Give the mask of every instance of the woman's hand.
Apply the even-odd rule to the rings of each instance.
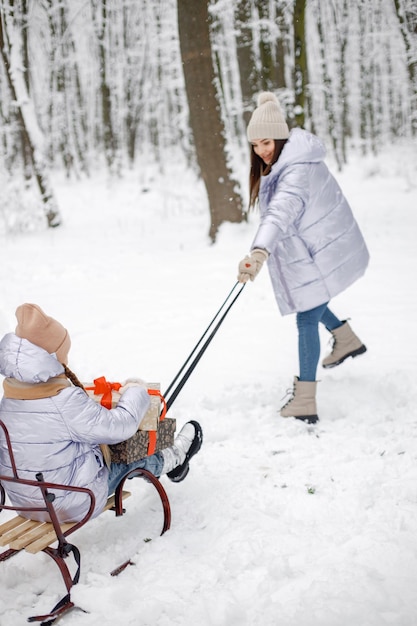
[[[238,271],[238,281],[242,283],[246,283],[250,279],[252,282],[258,274],[262,267],[264,262],[268,258],[269,254],[266,250],[260,249],[254,249],[251,254],[246,256],[239,264]]]

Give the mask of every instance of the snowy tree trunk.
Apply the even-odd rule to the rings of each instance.
[[[49,30],[49,64],[48,69],[50,89],[46,97],[49,101],[49,114],[46,121],[51,139],[49,149],[52,154],[61,158],[68,175],[75,170],[81,170],[88,173],[88,165],[86,161],[87,148],[86,143],[86,125],[83,101],[75,46],[72,31],[69,22],[67,0],[60,0],[59,5],[53,0],[44,0],[43,5],[46,14]]]
[[[270,89],[274,91],[285,88],[287,83],[285,74],[286,46],[285,40],[288,28],[285,20],[285,16],[280,2],[268,3],[251,0],[238,0],[235,9],[236,40],[243,105],[243,114],[246,125],[248,123],[255,103],[254,95],[265,89]]]
[[[323,6],[318,2],[313,13],[317,28],[319,39],[319,63],[320,67],[323,92],[324,109],[327,117],[327,128],[337,164],[339,170],[342,169],[343,160],[341,156],[341,121],[337,113],[340,104],[338,100],[339,89],[338,85],[342,85],[343,79],[343,75],[340,71],[339,37],[335,35],[336,28],[335,19],[335,15],[331,6]],[[330,64],[330,57],[332,61]]]
[[[342,11],[342,22],[340,28],[340,45],[339,68],[338,72],[339,78],[339,96],[341,111],[341,132],[340,145],[341,160],[344,165],[347,161],[347,148],[346,150],[347,139],[351,134],[348,122],[349,98],[346,75],[347,67],[348,28],[349,24],[348,0],[343,0]]]
[[[98,46],[100,84],[99,89],[101,105],[102,124],[100,129],[102,133],[104,148],[104,153],[108,167],[111,169],[115,163],[117,150],[117,139],[113,127],[111,90],[109,84],[109,76],[107,42],[107,36],[110,28],[109,15],[107,4],[107,0],[94,0],[93,4],[95,9],[93,16]]]
[[[276,89],[275,70],[275,61],[273,53],[273,37],[269,25],[269,5],[263,0],[255,0],[255,5],[259,18],[259,36],[258,43],[260,66],[258,73],[261,84],[261,89],[268,91]]]
[[[226,159],[227,154],[224,127],[221,116],[220,107],[215,88],[215,75],[213,66],[209,27],[208,0],[178,0],[178,17],[181,51],[186,89],[189,107],[190,123],[193,132],[197,158],[208,196],[211,220],[209,235],[212,241],[215,241],[218,228],[224,221],[239,222],[243,219],[241,196],[237,190],[237,182],[232,179],[231,171]]]
[[[146,73],[146,56],[139,46],[146,41],[145,31],[148,21],[143,19],[143,12],[132,7],[126,6],[123,9],[122,25],[124,57],[124,90],[126,100],[122,109],[126,138],[126,149],[129,162],[133,164],[136,154],[136,142],[142,111],[142,95]]]
[[[306,0],[295,0],[293,20],[294,46],[294,113],[296,125],[301,127],[305,127],[305,115],[307,95],[308,76],[307,75],[307,55],[305,35],[305,16]]]
[[[243,120],[247,126],[251,116],[254,104],[253,96],[258,89],[256,81],[255,62],[253,54],[252,9],[252,0],[241,0],[237,3],[236,14],[235,12],[237,56],[238,60],[241,89],[243,108]]]
[[[361,100],[360,107],[360,129],[362,144],[362,150],[363,154],[367,154],[370,148],[373,153],[375,153],[375,131],[374,127],[375,119],[375,111],[373,98],[374,96],[373,88],[375,55],[371,24],[374,18],[373,9],[366,1],[359,4],[360,52],[360,96]]]
[[[22,135],[24,139],[24,148],[30,156],[35,177],[37,182],[49,227],[55,227],[60,225],[61,219],[56,200],[53,193],[44,159],[45,145],[44,138],[37,121],[34,104],[28,93],[23,70],[22,47],[22,36],[15,24],[13,3],[7,9],[3,8],[0,23],[0,45],[2,58],[10,91],[17,108],[17,116],[21,126]]]
[[[415,0],[394,0],[395,8],[399,22],[401,34],[404,42],[407,58],[407,64],[410,92],[410,106],[411,128],[413,135],[417,135],[417,36],[417,8]]]

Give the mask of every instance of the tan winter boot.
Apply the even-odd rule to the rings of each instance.
[[[294,377],[293,397],[281,408],[280,413],[281,417],[294,417],[309,423],[316,423],[318,419],[316,404],[316,391],[317,381],[300,381],[298,377]]]
[[[322,362],[323,368],[329,368],[334,367],[340,364],[349,357],[355,357],[366,352],[367,348],[353,332],[348,322],[346,321],[342,324],[343,325],[330,332],[333,336],[333,344],[332,351]]]

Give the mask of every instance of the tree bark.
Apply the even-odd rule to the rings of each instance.
[[[189,107],[190,125],[193,133],[197,159],[206,188],[209,202],[211,222],[209,232],[210,238],[214,243],[219,226],[225,221],[241,222],[243,218],[241,196],[237,190],[238,184],[233,178],[226,159],[226,145],[224,127],[215,87],[215,76],[212,59],[209,25],[208,0],[178,0],[178,17],[181,53],[187,97]]]
[[[253,56],[253,52],[252,29],[250,25],[251,19],[251,0],[240,0],[237,4],[235,12],[237,55],[238,60],[243,110],[243,118],[246,126],[248,124],[251,116],[254,104],[253,97],[257,89],[255,78],[255,62]]]
[[[307,74],[307,53],[305,35],[305,16],[306,0],[295,0],[293,21],[294,43],[294,113],[295,121],[297,126],[304,127],[305,123],[305,116],[307,96],[308,77]]]
[[[111,90],[109,84],[109,70],[107,62],[106,39],[107,30],[109,29],[109,16],[107,4],[107,0],[96,0],[93,3],[98,15],[93,16],[98,44],[98,53],[100,69],[100,96],[101,102],[102,124],[101,126],[103,135],[104,151],[108,167],[112,168],[116,160],[117,146],[117,139],[113,128]]]
[[[417,134],[417,47],[416,43],[417,27],[417,10],[410,1],[409,3],[405,0],[394,0],[395,9],[405,47],[407,58],[407,67],[410,86],[410,103],[411,127],[413,135]]]

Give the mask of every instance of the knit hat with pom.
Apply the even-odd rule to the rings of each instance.
[[[247,135],[249,142],[262,139],[287,139],[289,135],[289,129],[279,102],[275,95],[270,92],[261,92],[258,97],[258,106],[254,111],[249,122],[247,129]]]
[[[57,360],[61,363],[67,364],[68,360],[68,355],[71,344],[70,338],[66,329],[57,321],[51,317],[47,316],[38,305],[25,303],[19,306],[16,311],[16,316],[18,323],[15,333],[18,337],[26,339],[32,343],[44,349],[51,354],[55,352]]]

